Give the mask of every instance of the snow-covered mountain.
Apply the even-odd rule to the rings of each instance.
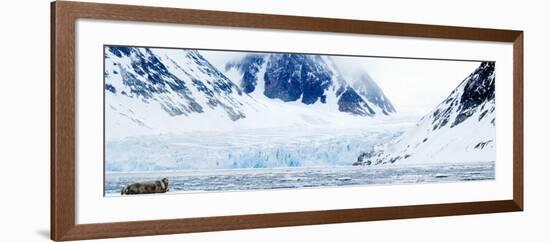
[[[293,127],[303,125],[328,125],[336,122],[340,125],[346,125],[346,119],[364,119],[378,115],[387,115],[395,111],[391,103],[372,79],[345,80],[331,62],[329,57],[316,55],[276,54],[251,54],[239,61],[228,65],[227,71],[222,72],[210,63],[200,52],[195,50],[112,46],[105,46],[105,108],[107,140],[139,135],[154,135],[162,133],[177,133],[191,131],[233,130],[247,128]]]
[[[117,136],[131,134],[153,134],[159,131],[168,130],[184,130],[186,125],[185,117],[195,116],[199,119],[196,123],[211,119],[227,119],[233,121],[246,118],[246,110],[253,106],[253,100],[225,76],[214,67],[195,50],[178,50],[154,48],[140,48],[116,46],[105,47],[105,87],[106,103],[105,110],[107,135]]]
[[[206,107],[223,109],[231,120],[235,120],[246,117],[241,110],[242,103],[236,97],[243,95],[240,89],[215,68],[195,50],[182,50],[180,55],[170,55],[161,49],[118,47],[108,47],[106,66],[106,89],[116,95],[118,90],[124,97],[139,98],[145,102],[155,101],[159,103],[163,110],[173,116],[204,112]],[[202,99],[203,103],[199,103],[197,97]]]
[[[300,102],[307,105],[318,103],[328,104],[339,111],[364,116],[373,116],[379,114],[388,115],[395,112],[393,105],[378,86],[366,72],[356,78],[344,78],[342,74],[334,64],[329,56],[300,54],[256,53],[247,55],[235,61],[228,63],[225,68],[228,73],[237,72],[234,74],[230,74],[246,93],[257,96],[263,96],[273,99],[277,99],[287,102]]]
[[[495,161],[495,62],[482,62],[478,68],[459,84],[457,88],[431,112],[420,119],[416,126],[407,131],[393,142],[381,145],[370,151],[360,154],[354,165],[372,165],[394,163],[415,163],[428,162],[433,163],[446,162]]]

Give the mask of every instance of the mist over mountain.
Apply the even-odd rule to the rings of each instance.
[[[364,116],[373,116],[379,114],[388,115],[396,111],[391,102],[372,78],[363,70],[359,77],[346,77],[333,62],[330,56],[301,54],[261,53],[247,55],[226,65],[225,71],[237,70],[239,74],[236,81],[246,93],[260,93],[269,98],[281,100],[287,102],[300,102],[304,104],[327,103],[337,106],[338,111]]]

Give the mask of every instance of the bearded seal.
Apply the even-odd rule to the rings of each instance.
[[[147,181],[143,182],[139,182],[127,185],[121,191],[121,195],[126,195],[145,194],[160,193],[164,193],[168,191],[168,183],[169,185],[168,178],[166,178],[166,177],[161,180]]]

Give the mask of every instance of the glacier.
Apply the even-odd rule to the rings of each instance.
[[[380,142],[388,141],[398,136],[408,125],[398,125],[397,127],[386,125],[373,126],[369,129],[359,128],[344,129],[340,128],[293,128],[271,129],[258,129],[212,132],[190,132],[186,134],[130,137],[123,139],[106,143],[105,165],[106,171],[113,172],[174,171],[193,169],[225,169],[260,168],[330,166],[341,166],[348,165],[355,160],[362,150],[369,149]]]

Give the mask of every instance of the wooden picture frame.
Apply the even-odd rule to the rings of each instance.
[[[57,1],[51,3],[51,239],[57,241],[168,234],[291,226],[414,218],[519,211],[523,210],[523,31],[397,23],[321,18],[243,13],[120,5]],[[75,180],[75,117],[76,111],[75,98],[75,23],[77,19],[92,19],[220,26],[343,33],[432,38],[440,39],[475,40],[513,43],[513,199],[508,200],[403,206],[372,208],[361,208],[334,210],[227,216],[90,224],[75,224]]]

